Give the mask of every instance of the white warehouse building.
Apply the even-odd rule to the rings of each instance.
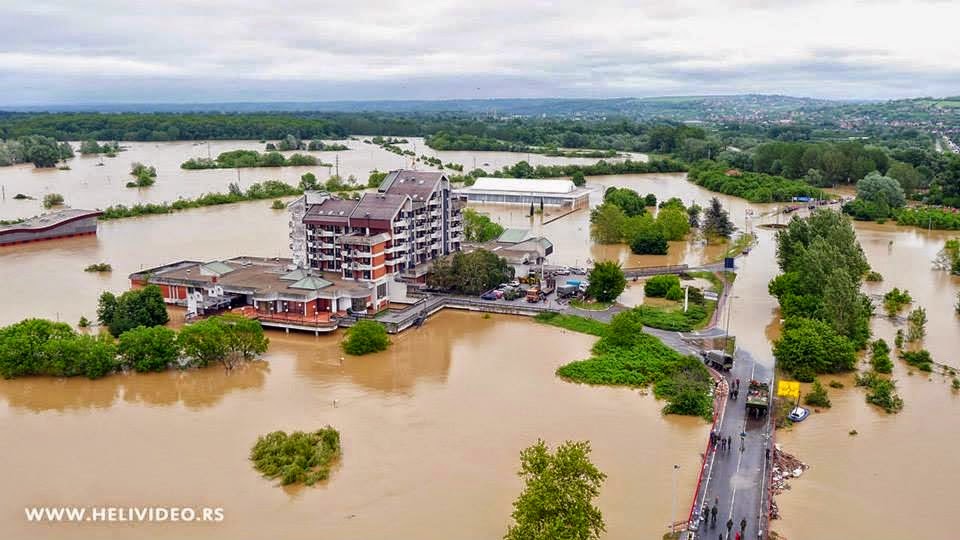
[[[569,179],[546,179],[498,178],[484,177],[476,179],[473,185],[456,191],[455,194],[473,203],[480,203],[537,205],[541,204],[575,209],[588,207],[590,190],[585,188],[579,188]]]

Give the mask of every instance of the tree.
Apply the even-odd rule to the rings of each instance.
[[[388,173],[386,172],[381,172],[377,170],[373,170],[370,174],[368,178],[368,187],[373,188],[378,188],[386,177]]]
[[[184,355],[189,358],[200,367],[207,367],[211,362],[223,361],[230,351],[227,334],[223,324],[215,319],[205,319],[185,326],[180,332],[177,339],[179,345]]]
[[[926,336],[925,327],[927,320],[925,308],[921,307],[917,307],[908,314],[908,321],[907,342],[914,342],[922,339]]]
[[[118,353],[123,364],[139,372],[158,372],[166,370],[168,366],[176,361],[180,354],[180,348],[175,331],[162,326],[150,327],[151,328],[141,326],[125,332],[119,336]]]
[[[150,327],[163,325],[167,323],[169,319],[160,288],[155,285],[149,285],[141,289],[128,291],[117,297],[109,292],[104,292],[99,299],[98,310],[98,319],[100,323],[107,326],[112,334],[116,337],[131,329],[141,326]]]
[[[807,172],[804,177],[804,181],[813,186],[821,187],[827,185],[823,173],[819,169],[815,169],[811,168]]]
[[[571,180],[575,186],[580,187],[586,184],[586,180],[584,174],[581,170],[576,170],[571,176]]]
[[[656,207],[657,203],[657,197],[652,193],[648,193],[645,197],[645,206],[652,207]]]
[[[645,211],[645,201],[636,191],[626,188],[621,188],[611,187],[606,190],[604,194],[604,202],[616,205],[621,208],[627,217],[631,217],[643,214]]]
[[[602,244],[609,244],[618,243],[623,240],[623,232],[627,219],[626,215],[619,205],[606,202],[592,210],[590,218],[591,224],[590,236],[596,242]]]
[[[906,204],[904,192],[897,180],[880,174],[875,171],[868,174],[857,182],[857,198],[868,204],[874,205],[879,209],[883,209],[876,217],[886,217],[890,215],[890,211],[901,208]]]
[[[61,194],[57,193],[50,193],[45,195],[43,199],[43,204],[44,208],[48,209],[52,208],[56,206],[60,206],[64,204],[64,198]]]
[[[298,186],[301,190],[308,191],[317,190],[321,189],[320,183],[318,181],[317,177],[311,172],[307,172],[301,176],[301,179]]]
[[[686,209],[689,223],[690,228],[700,228],[700,216],[703,208],[695,203]]]
[[[381,324],[371,320],[360,320],[346,331],[346,336],[341,345],[343,349],[347,354],[356,355],[363,355],[375,352],[386,350],[390,342],[385,327]]]
[[[729,217],[728,213],[723,207],[718,198],[713,197],[708,208],[704,212],[703,232],[708,235],[729,238],[732,234],[735,228]]]
[[[893,365],[889,355],[890,349],[886,342],[882,339],[878,339],[871,343],[871,362],[874,372],[891,374]]]
[[[813,380],[815,374],[824,373],[833,373],[852,370],[856,364],[855,350],[850,341],[838,333],[829,325],[822,321],[797,317],[787,319],[780,339],[775,341],[773,351],[781,368],[785,371],[791,373],[799,380],[808,382]]]
[[[667,238],[660,223],[655,222],[649,215],[638,217],[637,229],[633,234],[630,246],[633,253],[639,254],[664,255],[668,253],[669,245],[667,242]]]
[[[471,208],[465,208],[462,213],[464,240],[470,242],[477,242],[481,243],[493,240],[500,236],[504,232],[504,228],[499,224],[491,220],[489,216],[482,214]]]
[[[434,261],[431,272],[427,277],[427,284],[432,287],[465,294],[479,294],[513,278],[513,268],[501,257],[490,251],[483,249],[478,249],[468,253],[458,252],[446,257]]]
[[[567,441],[559,446],[555,453],[551,453],[543,441],[539,440],[535,445],[522,450],[519,476],[524,479],[525,488],[513,505],[512,517],[515,523],[509,527],[505,536],[505,540],[551,540],[555,539],[584,540],[597,539],[606,530],[601,511],[592,502],[598,496],[606,475],[594,466],[589,458],[591,449],[588,442]]]
[[[0,329],[0,374],[5,378],[33,375],[64,377],[84,375],[92,379],[101,377],[115,370],[116,349],[110,337],[79,335],[66,324],[40,319],[27,319]]]
[[[623,271],[618,263],[614,261],[602,261],[595,264],[588,277],[589,283],[586,294],[600,302],[613,302],[623,291],[626,286],[626,280]]]
[[[32,162],[36,168],[50,167],[54,167],[61,158],[61,154],[62,150],[56,140],[50,137],[35,135],[31,135],[26,137],[21,138],[19,142],[22,146],[24,157],[24,161]]]
[[[248,360],[267,351],[269,340],[264,334],[262,326],[259,321],[231,314],[215,317],[225,328],[227,336],[227,341],[230,351],[243,360]],[[231,363],[226,367],[232,367]]]
[[[920,187],[924,182],[923,177],[917,169],[911,164],[893,160],[886,174],[897,181],[904,192],[908,194],[912,193]]]
[[[657,215],[657,223],[662,231],[667,240],[674,241],[683,240],[690,231],[690,226],[689,219],[684,208],[668,207],[660,209]]]

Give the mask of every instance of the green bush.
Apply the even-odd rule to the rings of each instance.
[[[893,317],[904,307],[912,302],[912,298],[908,291],[894,287],[893,289],[885,294],[883,299],[885,311],[889,317]]]
[[[915,367],[924,372],[932,372],[933,368],[933,361],[932,357],[928,351],[924,349],[917,351],[902,351],[900,357],[910,365]]]
[[[57,193],[50,193],[45,195],[43,199],[43,204],[44,208],[48,209],[52,208],[56,206],[60,206],[64,204],[64,198],[61,194]]]
[[[677,308],[673,309],[642,305],[635,308],[645,326],[672,331],[691,331],[701,326],[707,321],[709,314],[707,310],[700,306],[694,305],[689,306],[686,313]]]
[[[903,409],[904,403],[902,399],[896,392],[896,386],[893,380],[886,379],[879,375],[873,372],[868,372],[858,376],[856,382],[857,386],[867,387],[868,391],[866,401],[879,407],[889,413],[896,413]]]
[[[665,297],[673,287],[680,288],[680,281],[677,275],[656,275],[646,280],[644,287],[644,292],[647,297]]]
[[[883,339],[878,339],[871,343],[871,363],[874,370],[879,373],[884,373],[888,374],[892,372],[893,365],[889,355],[890,351],[889,347]]]
[[[180,348],[175,331],[162,326],[158,326],[149,328],[141,326],[124,332],[119,338],[118,353],[122,363],[138,372],[157,372],[164,371],[180,357]]]
[[[0,374],[5,378],[35,375],[61,377],[69,377],[83,375],[93,379],[104,376],[115,370],[116,347],[109,337],[78,335],[68,324],[39,319],[27,319],[0,329]]]
[[[878,272],[872,270],[867,273],[865,277],[865,281],[872,282],[883,282],[883,276]]]
[[[250,458],[254,463],[255,468],[265,477],[271,479],[280,478],[283,485],[302,483],[310,485],[328,478],[332,464],[341,454],[340,433],[331,426],[326,427],[311,433],[296,431],[289,434],[279,430],[260,437],[251,450]]]
[[[684,295],[683,291],[679,285],[672,285],[664,297],[668,300],[674,301],[678,301],[682,300]]]
[[[371,320],[360,320],[353,326],[347,329],[346,336],[341,345],[345,352],[352,355],[362,355],[385,350],[390,343],[385,327],[379,323]]]
[[[828,408],[832,406],[827,391],[820,382],[815,380],[810,392],[803,397],[806,404],[810,406]]]

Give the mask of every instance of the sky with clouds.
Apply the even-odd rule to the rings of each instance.
[[[0,0],[0,105],[137,102],[307,101],[383,99],[457,99],[510,97],[600,97],[764,93],[833,98],[883,98],[960,95],[960,1],[736,0],[529,1],[519,0],[363,0],[330,2],[313,0],[156,0],[152,2],[105,0]]]

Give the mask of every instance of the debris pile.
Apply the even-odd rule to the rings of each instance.
[[[772,478],[771,487],[772,495],[777,495],[791,488],[788,479],[800,477],[809,466],[794,456],[783,451],[779,445],[775,445],[773,456]],[[779,518],[779,510],[775,500],[771,500],[770,509],[770,519],[775,519]]]

